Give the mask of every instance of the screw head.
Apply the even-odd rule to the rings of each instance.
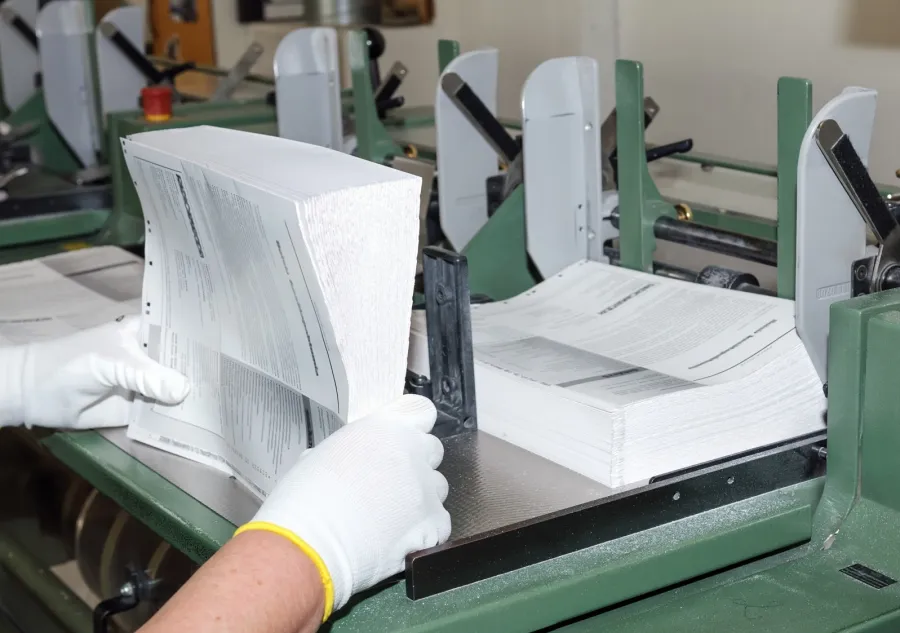
[[[133,595],[135,590],[134,586],[131,582],[127,582],[120,587],[119,593],[124,596],[129,596]]]
[[[860,264],[855,268],[854,273],[855,276],[858,281],[862,281],[865,279],[867,272],[867,268],[865,264]]]

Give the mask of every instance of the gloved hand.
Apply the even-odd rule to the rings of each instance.
[[[121,320],[54,340],[0,349],[0,426],[25,424],[57,428],[82,429],[126,425],[129,407],[136,394],[167,404],[178,404],[189,394],[189,384],[186,378],[174,370],[159,365],[144,353],[139,340],[140,317],[128,317]]]
[[[436,469],[444,456],[441,441],[429,434],[435,422],[436,412],[431,400],[418,396],[406,395],[375,413],[340,429],[315,448],[305,452],[277,484],[252,521],[238,530],[236,534],[250,530],[266,530],[280,534],[293,542],[312,559],[321,574],[325,590],[325,620],[335,610],[344,606],[351,596],[403,570],[406,554],[443,543],[450,535],[450,516],[442,505],[448,493],[448,482]]]

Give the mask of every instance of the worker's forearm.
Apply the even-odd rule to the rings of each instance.
[[[210,559],[172,599],[141,629],[139,633],[158,633],[176,631],[191,631],[195,633],[222,633],[256,631],[263,633],[311,633],[317,630],[322,621],[324,606],[324,594],[320,574],[310,559],[291,542],[278,535],[262,531],[252,531],[238,535]]]

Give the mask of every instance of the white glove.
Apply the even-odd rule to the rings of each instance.
[[[450,535],[450,516],[442,505],[448,493],[448,482],[436,469],[443,457],[443,445],[430,433],[437,414],[430,400],[408,394],[375,413],[340,429],[314,449],[306,451],[277,484],[252,521],[236,533],[257,529],[278,533],[292,541],[312,559],[321,574],[325,590],[325,618],[346,604],[352,594],[368,588],[404,569],[406,554],[443,543]]]
[[[143,352],[139,339],[140,317],[129,317],[111,323],[54,340],[7,348],[0,350],[0,426],[26,424],[57,428],[80,429],[126,425],[129,408],[136,394],[167,404],[176,404],[184,400],[189,391],[189,384],[186,378],[174,370],[159,365]]]

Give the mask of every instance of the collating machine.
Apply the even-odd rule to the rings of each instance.
[[[249,74],[263,50],[254,42],[231,70],[198,69],[192,64],[172,64],[146,57],[142,52],[144,37],[144,9],[127,5],[108,11],[95,27],[92,3],[82,0],[8,0],[0,14],[0,55],[6,99],[13,111],[0,131],[0,189],[6,197],[0,204],[0,221],[3,225],[0,260],[8,262],[88,245],[109,244],[139,248],[143,234],[141,213],[131,182],[124,170],[119,138],[132,133],[175,126],[213,125],[237,128],[323,144],[318,129],[332,129],[332,123],[315,117],[331,116],[339,135],[354,128],[354,110],[374,110],[373,124],[393,131],[430,123],[430,109],[405,108],[397,92],[407,71],[399,62],[382,78],[377,63],[386,46],[380,33],[373,27],[365,31],[367,75],[364,82],[370,102],[351,103],[353,92],[341,93],[335,30],[328,28],[300,29],[284,39],[276,54],[278,71],[274,80]],[[174,91],[172,112],[150,119],[138,105],[142,88],[149,85],[173,85],[180,73],[201,71],[224,75],[209,98]],[[256,96],[240,97],[238,91],[255,92],[247,86],[256,86]],[[282,100],[274,99],[275,91],[283,92]],[[323,78],[332,85],[320,85]],[[365,122],[355,128],[365,130]],[[316,66],[323,59],[326,67]]]
[[[615,492],[478,431],[467,317],[470,292],[466,258],[443,251],[427,251],[424,271],[429,333],[434,350],[429,377],[414,382],[413,387],[431,394],[441,414],[438,429],[447,447],[443,471],[452,485],[448,504],[455,528],[448,544],[410,556],[405,575],[358,598],[326,626],[333,631],[694,631],[700,625],[711,630],[889,631],[900,617],[900,559],[891,527],[898,525],[900,502],[894,483],[897,397],[888,366],[900,341],[900,295],[895,286],[897,222],[864,168],[874,121],[875,92],[852,89],[834,99],[800,129],[795,159],[796,241],[795,266],[798,329],[823,380],[828,396],[828,431],[657,478],[646,487]],[[128,441],[122,431],[56,434],[43,443],[60,460],[194,561],[201,562],[230,537],[235,526],[252,516],[257,502],[235,483],[200,466]],[[640,64],[621,60],[617,66],[619,97],[617,104],[620,238],[635,210],[623,188],[630,178],[646,184],[646,155],[641,144],[629,150],[625,139],[643,132],[645,110]],[[597,129],[595,109],[575,110],[567,128],[554,128],[551,141]],[[607,258],[609,248],[584,236],[585,251],[569,251],[571,257]],[[578,146],[599,159],[586,161],[600,174],[599,145],[589,140]],[[674,205],[651,199],[658,217],[677,217]],[[618,242],[620,262],[638,259],[626,240]],[[607,216],[603,206],[585,211],[602,228]],[[867,223],[879,241],[875,253],[866,247]],[[555,205],[557,223],[578,222],[578,214],[562,214]],[[527,162],[531,121],[526,114],[523,145]],[[551,261],[532,251],[535,266]],[[134,594],[139,577],[122,586]],[[822,236],[823,221],[838,230]],[[628,177],[631,161],[644,168]],[[655,220],[641,226],[652,236]],[[542,212],[531,204],[526,214]]]
[[[654,106],[644,98],[641,64],[617,62],[616,167],[612,176],[592,59],[552,60],[535,72],[524,92],[521,148],[503,147],[512,181],[500,206],[488,213],[489,180],[498,174],[497,153],[466,117],[479,107],[454,81],[437,87],[440,222],[446,238],[465,255],[429,249],[424,260],[423,289],[433,349],[429,377],[411,377],[410,388],[431,395],[440,412],[439,432],[447,448],[443,471],[452,485],[448,505],[455,524],[450,543],[409,557],[406,574],[359,597],[326,626],[333,631],[655,631],[732,630],[891,631],[900,617],[900,559],[892,528],[900,525],[900,498],[894,485],[897,399],[889,364],[900,341],[898,222],[864,169],[876,111],[874,91],[849,89],[812,116],[810,83],[786,78],[779,83],[778,224],[695,207],[680,207],[660,195],[649,174],[643,133]],[[478,431],[468,314],[470,294],[510,297],[577,260],[591,258],[692,281],[699,275],[654,261],[654,241],[667,238],[778,267],[778,295],[796,299],[798,329],[828,393],[828,430],[822,433],[657,478],[646,487],[620,493]],[[256,500],[234,482],[197,464],[128,441],[121,430],[53,435],[42,445],[87,482],[73,494],[109,499],[126,512],[119,524],[144,526],[196,564],[208,558],[256,509]],[[146,551],[117,559],[100,548],[106,571],[95,573],[107,608],[145,607],[157,600],[151,580],[183,577],[148,564]],[[56,598],[57,616],[87,630],[91,615],[55,584],[32,574],[24,551],[0,537],[0,581]],[[377,126],[360,128],[361,118],[378,114],[372,97],[356,110],[358,144],[370,159],[394,162],[421,158]],[[464,189],[455,185],[447,141],[467,129],[475,135],[465,151],[479,148]],[[455,73],[491,113],[490,99],[466,65],[467,58],[446,42],[443,78]],[[738,290],[760,291],[746,271],[717,269],[698,277]],[[352,51],[354,76],[368,72],[365,39],[359,36]],[[454,242],[453,221],[477,221],[464,242]],[[479,201],[468,214],[456,211],[469,193]],[[455,128],[443,132],[442,97]],[[866,247],[867,224],[878,245]]]

